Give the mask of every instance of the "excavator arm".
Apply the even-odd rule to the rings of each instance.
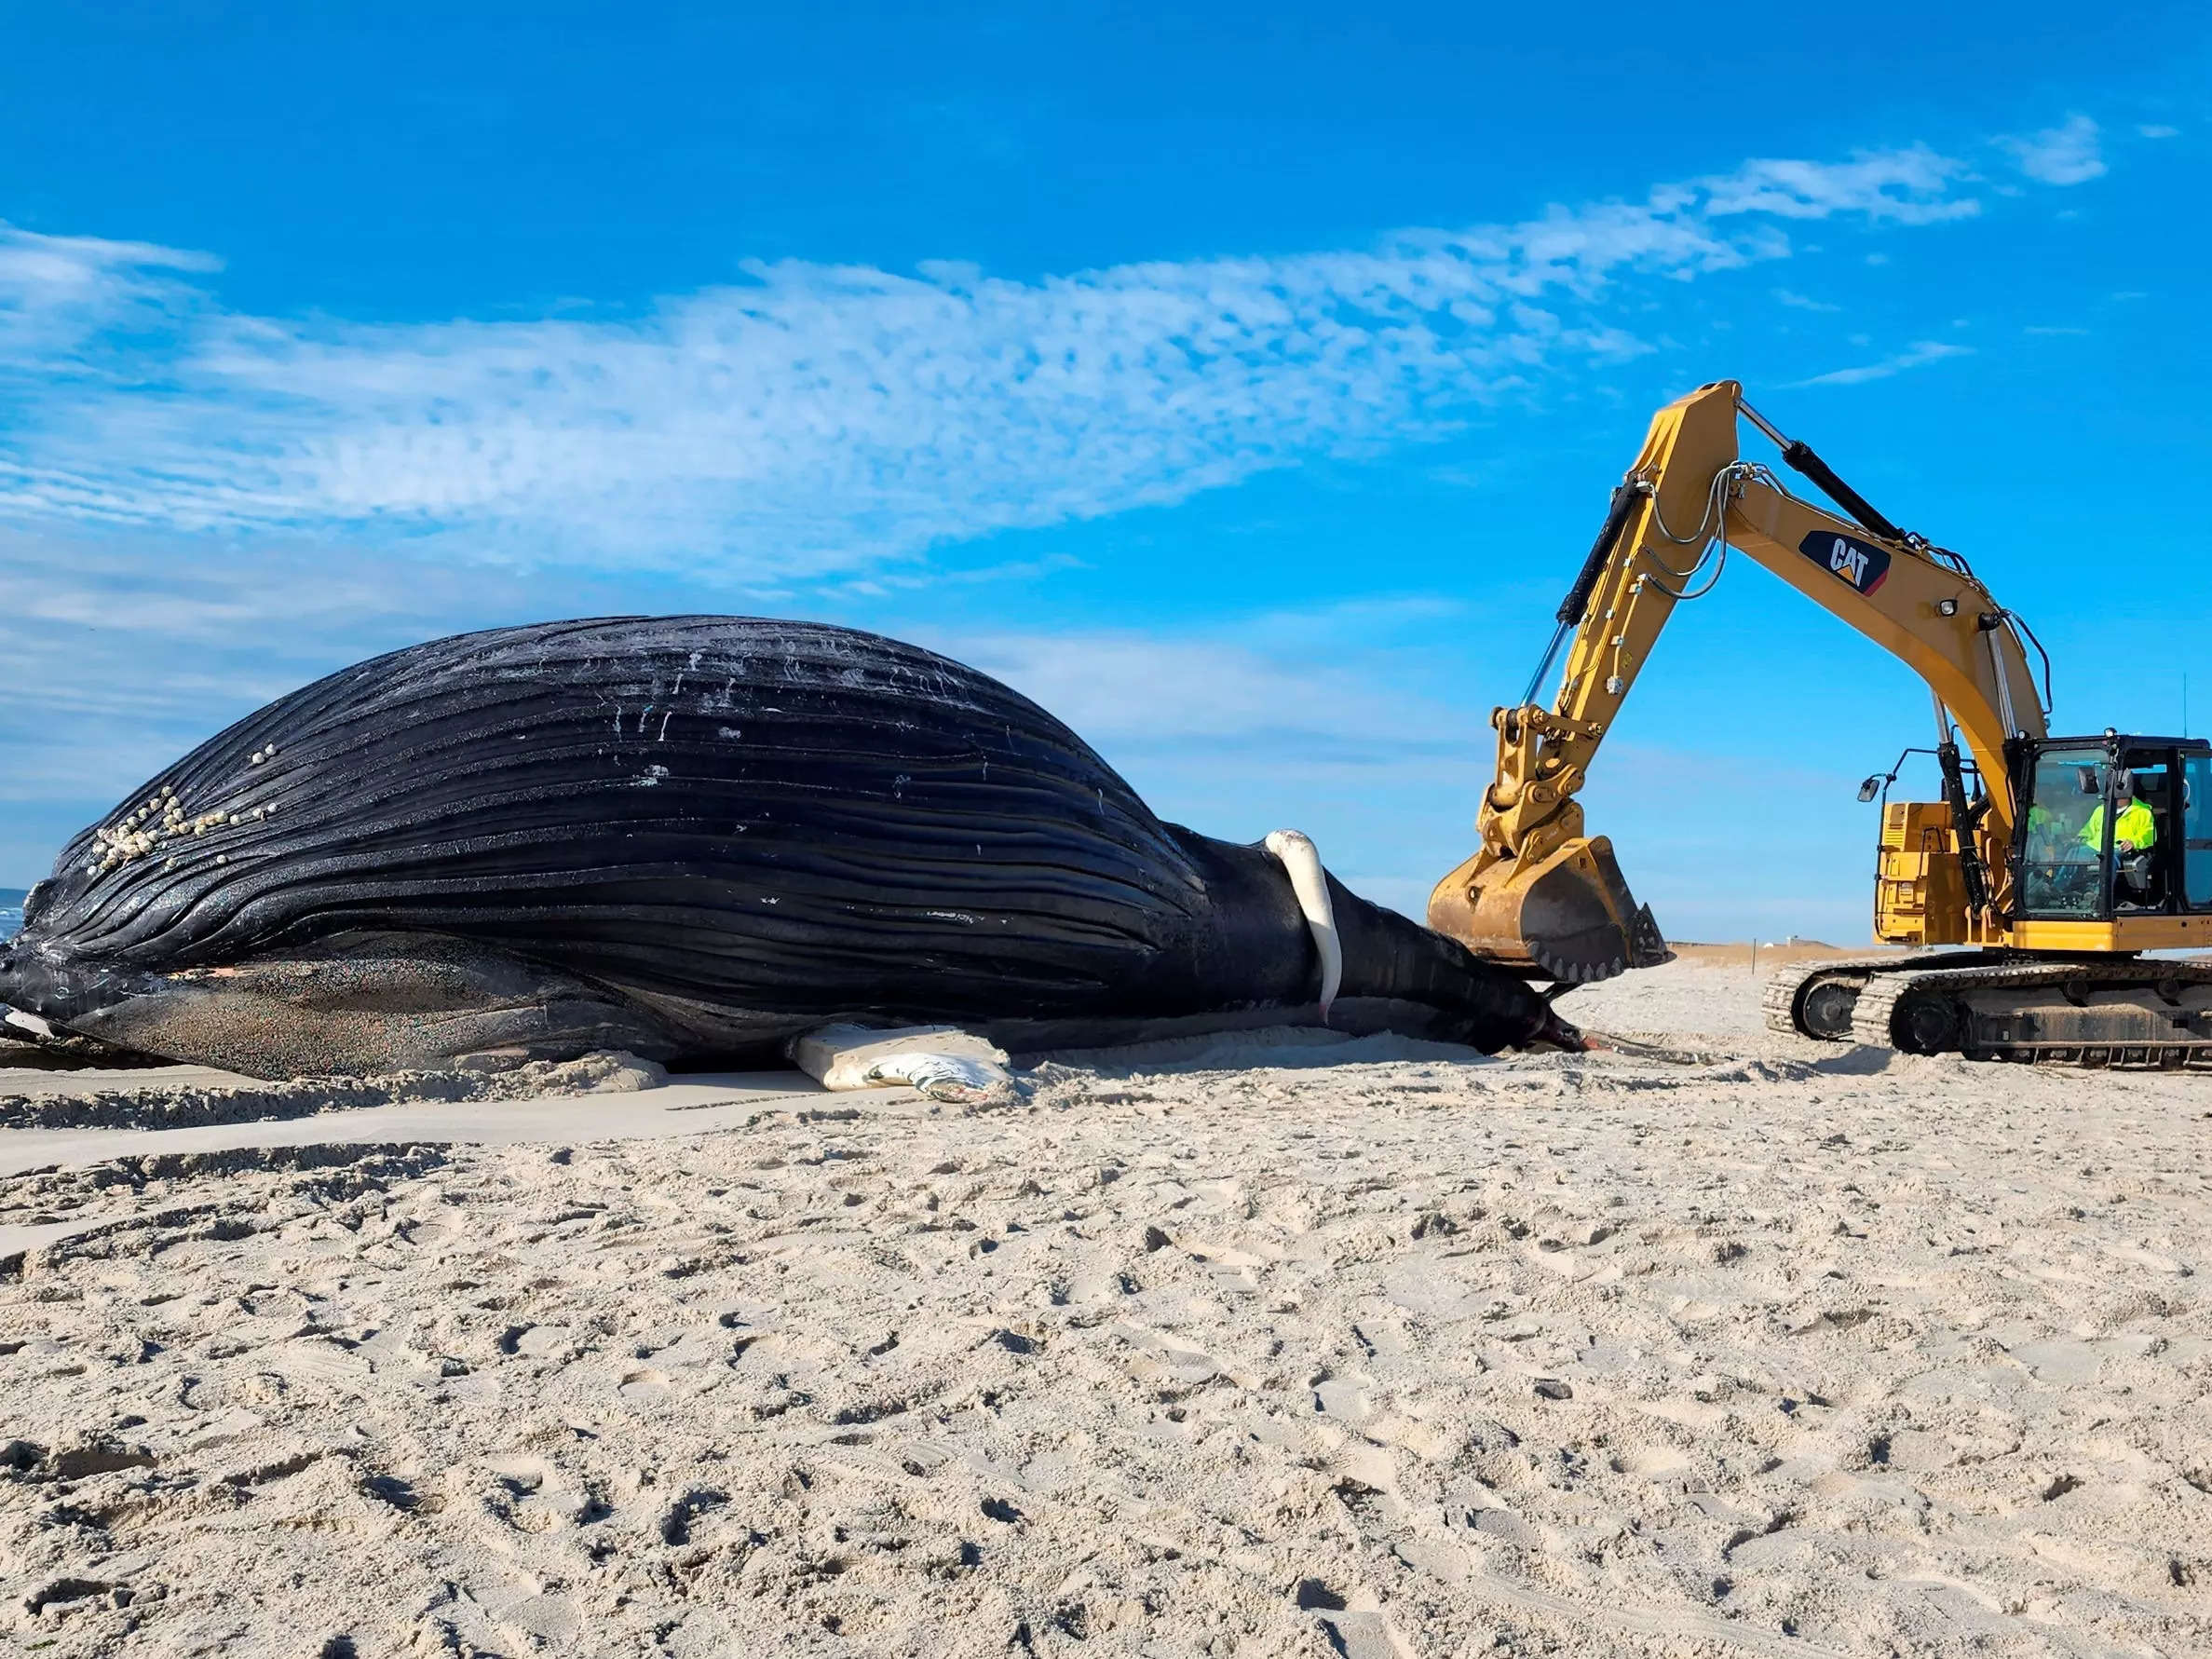
[[[1498,767],[1477,819],[1480,849],[1433,890],[1429,923],[1488,958],[1569,983],[1599,979],[1666,959],[1665,947],[1648,909],[1635,905],[1605,836],[1586,836],[1576,794],[1669,618],[1693,589],[1712,546],[1746,555],[1907,663],[1932,689],[1939,726],[1938,755],[1956,823],[1972,826],[1962,841],[1970,906],[1996,917],[2010,905],[2008,849],[2015,812],[2007,744],[2044,735],[2044,709],[2015,623],[1961,560],[1894,527],[1840,482],[1808,448],[1785,439],[1744,403],[1738,382],[1707,385],[1661,410],[1557,618],[1558,631],[1520,706],[1497,709]],[[1784,457],[1852,513],[1849,520],[1787,494],[1766,469],[1739,457],[1739,414],[1782,445]],[[1559,646],[1572,635],[1562,681],[1549,708],[1534,700]],[[1952,722],[1988,792],[1968,801]]]

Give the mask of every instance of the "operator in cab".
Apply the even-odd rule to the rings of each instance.
[[[2115,854],[2124,856],[2151,850],[2156,839],[2155,817],[2151,808],[2136,796],[2132,772],[2120,768],[2112,782],[2112,801],[2117,809],[2113,819],[2112,836]],[[2101,851],[2107,808],[2101,800],[2085,821],[2079,838],[2094,857]]]

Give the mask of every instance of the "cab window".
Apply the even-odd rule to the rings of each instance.
[[[2132,755],[2127,757],[2127,775],[2119,782],[2132,787],[2132,799],[2121,795],[2112,817],[2113,901],[2116,912],[2169,911],[2172,822],[2173,776],[2164,753]],[[2102,818],[2092,820],[2101,831]]]
[[[2184,758],[2182,818],[2184,882],[2187,905],[2193,910],[2212,910],[2212,755],[2192,755]]]
[[[2026,911],[2043,916],[2093,918],[2103,912],[2101,811],[2110,760],[2100,747],[2046,750],[2038,757],[2032,780],[2023,859],[2023,899]]]

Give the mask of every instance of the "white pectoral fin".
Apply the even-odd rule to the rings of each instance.
[[[1327,878],[1313,841],[1300,831],[1284,829],[1269,833],[1264,842],[1267,849],[1283,865],[1315,945],[1322,970],[1320,1006],[1324,1024],[1342,980],[1342,952],[1334,918]]]
[[[794,1064],[831,1091],[843,1091],[902,1085],[913,1087],[930,1098],[956,1104],[975,1104],[1012,1086],[1005,1054],[984,1040],[953,1027],[887,1029],[841,1023],[804,1034],[788,1046]]]
[[[1010,1084],[1011,1079],[1001,1065],[974,1057],[923,1050],[904,1050],[877,1059],[871,1066],[867,1076],[873,1084],[907,1084],[932,1099],[959,1104],[973,1104],[986,1099],[994,1090]]]
[[[61,1035],[44,1017],[9,1007],[0,1006],[0,1024],[18,1028],[37,1039],[48,1041],[58,1040]]]

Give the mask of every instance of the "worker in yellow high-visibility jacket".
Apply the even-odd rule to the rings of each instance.
[[[2148,850],[2154,845],[2156,834],[2154,815],[2149,806],[2135,796],[2132,773],[2120,769],[2113,782],[2112,801],[2116,810],[2113,819],[2113,844],[2115,852],[2124,855]],[[2080,839],[2094,854],[2101,850],[2107,808],[2101,801],[2092,811],[2081,831]]]
[[[2066,858],[2064,831],[2059,817],[2042,805],[2031,805],[2028,816],[2028,842],[2029,858],[2042,862],[2062,861]]]

